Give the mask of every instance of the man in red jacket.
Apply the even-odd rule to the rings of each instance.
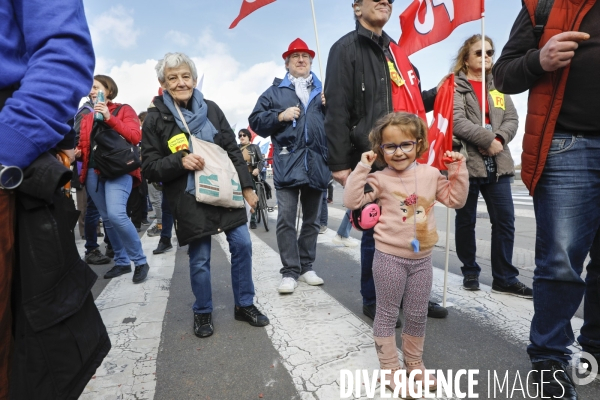
[[[569,399],[578,399],[572,378],[565,372],[571,353],[567,348],[575,342],[571,320],[584,297],[584,322],[577,340],[587,354],[582,355],[590,366],[597,365],[600,354],[600,120],[597,116],[600,105],[600,78],[600,0],[555,0],[545,25],[539,12],[547,2],[543,0],[525,0],[523,8],[515,22],[509,40],[493,70],[496,87],[503,93],[512,94],[530,90],[522,160],[522,178],[533,195],[537,227],[534,281],[533,285],[535,313],[532,322],[528,350],[537,382],[546,381],[541,385],[543,395]],[[590,257],[585,282],[581,277],[584,261],[589,251]]]

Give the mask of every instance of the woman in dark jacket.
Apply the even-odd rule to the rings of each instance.
[[[254,181],[259,174],[263,167],[264,161],[259,146],[251,143],[251,132],[247,129],[241,129],[238,134],[238,138],[240,142],[239,147],[248,166],[249,171],[253,177],[253,185],[255,191],[256,187]],[[256,219],[256,211],[251,214],[250,226],[252,230],[257,228]]]
[[[455,230],[457,255],[463,264],[463,287],[468,290],[479,290],[479,276],[481,269],[476,260],[476,245],[475,230],[478,199],[480,191],[485,200],[492,225],[492,251],[491,258],[493,282],[491,291],[532,299],[532,291],[517,279],[519,272],[512,262],[514,239],[514,208],[511,191],[511,180],[514,174],[514,163],[507,144],[515,137],[518,126],[518,115],[510,97],[499,92],[494,87],[491,74],[492,60],[494,52],[492,39],[486,37],[485,49],[482,49],[481,35],[474,35],[465,41],[458,54],[453,70],[457,87],[454,96],[454,150],[466,155],[470,181],[469,195],[465,207],[456,211]],[[486,74],[485,128],[481,118],[482,78]],[[482,61],[485,56],[485,71]]]
[[[270,321],[253,305],[254,289],[252,278],[252,248],[245,209],[230,209],[197,202],[195,196],[186,191],[189,175],[204,168],[204,158],[189,152],[189,146],[181,143],[189,143],[190,133],[199,139],[214,143],[226,151],[237,171],[244,197],[252,209],[256,206],[257,198],[253,190],[251,178],[230,126],[220,108],[213,101],[205,100],[201,92],[195,89],[197,82],[197,72],[194,62],[183,53],[168,53],[157,64],[156,69],[159,82],[163,90],[163,95],[155,97],[143,125],[143,140],[142,147],[143,173],[149,182],[162,182],[163,190],[174,218],[176,233],[180,245],[189,245],[191,285],[196,300],[193,306],[195,335],[202,338],[213,334],[212,313],[213,309],[211,292],[210,269],[211,235],[225,232],[231,251],[232,284],[235,306],[235,319],[249,322],[252,326],[266,326]],[[181,120],[178,108],[188,125]]]

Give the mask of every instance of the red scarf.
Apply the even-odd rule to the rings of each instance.
[[[395,66],[398,71],[390,71],[391,75],[392,97],[393,110],[396,112],[400,111],[409,112],[418,115],[426,122],[426,114],[419,86],[419,81],[413,67],[404,51],[397,44],[391,43],[389,47],[394,58]],[[394,74],[399,74],[399,77],[394,76]]]

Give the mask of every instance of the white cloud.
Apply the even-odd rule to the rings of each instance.
[[[95,46],[106,41],[114,43],[123,48],[129,48],[135,45],[141,30],[134,28],[133,10],[126,10],[123,6],[119,5],[112,7],[106,12],[92,19],[90,26],[90,30],[94,45]]]
[[[187,53],[195,62],[200,78],[204,73],[204,78],[202,91],[206,98],[215,101],[223,111],[227,119],[231,125],[237,124],[238,129],[248,126],[247,119],[254,107],[259,96],[269,87],[276,76],[283,77],[285,71],[283,62],[269,61],[253,65],[246,66],[237,61],[224,44],[215,41],[209,32],[198,39],[196,49]],[[119,90],[117,102],[130,104],[138,113],[145,110],[152,99],[157,93],[159,86],[154,68],[158,60],[150,59],[142,63],[136,63],[124,62],[102,71],[98,67],[95,73],[104,73],[112,77],[117,83]],[[106,68],[109,61],[99,57]]]
[[[192,40],[191,36],[185,33],[179,31],[171,30],[170,31],[166,33],[165,38],[171,41],[175,44],[181,46],[187,46]]]

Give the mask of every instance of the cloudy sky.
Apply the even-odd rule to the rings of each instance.
[[[96,74],[107,74],[114,78],[120,88],[116,101],[131,104],[137,112],[144,111],[159,87],[153,66],[167,52],[182,51],[194,59],[200,74],[204,74],[203,91],[207,98],[217,102],[232,125],[237,124],[237,129],[247,126],[247,119],[258,97],[271,83],[275,77],[283,77],[285,70],[281,55],[297,36],[306,41],[311,49],[317,50],[310,0],[279,0],[260,9],[241,21],[236,28],[229,30],[229,26],[239,13],[242,0],[118,0],[111,2],[84,0],[88,20],[96,53]],[[476,21],[461,25],[447,40],[419,51],[409,58],[420,71],[423,89],[433,88],[450,69],[452,60],[463,41],[470,35],[481,32],[481,21]],[[331,45],[342,36],[355,28],[350,0],[314,0],[323,72]],[[486,0],[485,31],[495,42],[497,51],[501,49],[508,38],[513,22],[521,7],[521,0]],[[392,17],[384,29],[396,41],[401,35],[399,15],[410,4],[410,0],[397,0],[394,4]],[[520,159],[522,134],[526,107],[526,94],[513,97],[521,118],[518,137],[510,145],[515,160]],[[318,56],[313,62],[313,71],[321,77]]]

